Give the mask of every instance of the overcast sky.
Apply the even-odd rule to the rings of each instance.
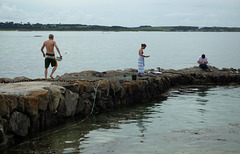
[[[159,26],[215,26],[221,26],[240,27],[240,0],[0,0],[0,22],[12,22],[24,23],[31,22],[29,23],[58,24],[60,23],[65,24],[76,24],[99,25],[113,26],[117,25],[122,26],[132,27],[144,25]]]

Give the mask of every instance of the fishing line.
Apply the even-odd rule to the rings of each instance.
[[[87,119],[88,119],[89,115],[92,115],[96,121],[95,115],[94,117],[93,113],[96,101],[97,91],[99,86],[101,82],[101,80],[99,80],[98,85],[93,89],[95,90],[94,99],[91,111],[86,117],[79,122],[76,123],[71,125],[72,126],[67,126],[60,129],[58,129],[52,132],[39,136],[24,142],[17,145],[12,148],[15,149],[20,146],[35,140],[37,140],[46,136],[59,132],[64,130],[78,125],[82,123]]]

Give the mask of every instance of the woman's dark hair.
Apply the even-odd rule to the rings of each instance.
[[[142,47],[146,47],[146,44],[141,44]]]
[[[201,58],[202,56],[203,60],[205,58],[205,54],[202,54]]]

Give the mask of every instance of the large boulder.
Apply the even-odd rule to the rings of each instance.
[[[4,134],[5,136],[4,131],[2,125],[0,125],[0,142],[1,144],[4,140]]]
[[[50,110],[52,114],[57,113],[57,109],[60,101],[61,93],[61,89],[62,91],[61,87],[55,86],[52,86],[44,88],[49,91],[50,96],[48,97],[50,97],[49,106],[49,110]]]
[[[78,93],[74,93],[68,90],[67,89],[65,96],[66,112],[66,116],[71,116],[75,115],[76,111],[77,103],[78,103],[79,95]]]
[[[30,96],[35,96],[39,98],[39,110],[46,111],[49,103],[49,95],[48,90],[36,90],[38,91],[33,91],[29,92],[30,94]]]
[[[15,82],[29,81],[33,80],[24,76],[20,76],[22,77],[16,77],[12,80]]]
[[[40,102],[38,97],[34,96],[22,96],[24,100],[24,104],[26,113],[30,114],[28,115],[31,116],[38,116],[38,110],[39,104]]]
[[[15,109],[17,108],[18,104],[17,100],[17,96],[15,95],[5,95],[4,98],[5,98],[5,102],[9,108],[10,113]]]
[[[13,79],[7,78],[0,78],[0,83],[9,83],[13,82]]]
[[[1,116],[5,116],[9,117],[10,115],[9,116],[10,112],[9,114],[9,108],[5,101],[4,95],[0,94],[0,114]]]
[[[28,130],[30,126],[30,119],[25,115],[21,113],[16,111],[16,112],[13,113],[10,119],[9,123],[9,127],[12,132],[17,135],[20,136],[24,137],[25,136],[28,134]]]

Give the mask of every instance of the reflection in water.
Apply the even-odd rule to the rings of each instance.
[[[240,149],[240,126],[239,99],[240,87],[182,87],[177,89],[173,89],[166,93],[164,99],[156,100],[152,102],[131,107],[118,109],[101,115],[94,116],[90,116],[82,122],[74,122],[61,126],[55,130],[48,131],[38,137],[27,141],[9,150],[4,154],[15,153],[105,153],[194,153],[239,153]]]

